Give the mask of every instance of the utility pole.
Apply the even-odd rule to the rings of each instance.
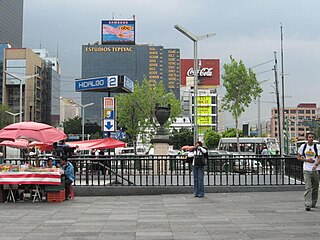
[[[282,133],[283,133],[281,125],[280,105],[279,93],[278,80],[277,62],[277,54],[275,50],[274,52],[274,70],[273,68],[275,75],[275,79],[276,93],[277,107],[277,111],[278,129],[278,136],[280,148],[280,154],[282,157],[283,153],[283,144]]]
[[[284,56],[283,49],[283,37],[282,24],[280,24],[281,34],[281,71],[282,89],[282,123],[283,131],[284,133],[286,129],[285,120],[285,105],[284,100],[285,96],[284,85],[284,60],[283,54]],[[286,139],[288,143],[288,136],[286,136]]]

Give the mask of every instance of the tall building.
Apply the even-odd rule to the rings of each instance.
[[[180,53],[179,49],[166,49],[162,46],[140,45],[82,45],[82,78],[116,75],[124,75],[126,76],[135,82],[145,79],[149,80],[154,85],[158,82],[163,81],[166,89],[174,93],[179,100],[180,88]],[[102,98],[107,96],[106,93],[94,92],[82,92],[81,95],[83,105],[93,102],[95,104],[86,110],[85,119],[91,122],[96,122],[100,125],[102,121]]]
[[[4,50],[7,48],[11,48],[11,45],[9,44],[4,44],[6,43],[2,44],[0,42],[0,104],[2,104],[2,89],[3,77],[3,73],[4,57]]]
[[[10,45],[15,48],[21,48],[22,46],[23,21],[23,0],[0,0],[0,43],[6,43]]]
[[[220,63],[218,59],[199,59],[198,78],[198,86],[197,98],[198,102],[197,111],[197,117],[198,133],[203,136],[207,130],[218,130],[218,96],[216,88],[220,85]],[[182,106],[184,116],[189,118],[192,123],[194,122],[195,109],[194,102],[195,93],[194,90],[194,59],[181,59],[181,81],[180,98]]]
[[[316,120],[318,116],[318,109],[316,103],[301,103],[296,107],[289,107],[285,108],[285,122],[284,120],[285,125],[284,129],[288,139],[293,142],[299,140],[306,140],[306,133],[311,130],[309,124],[308,126],[308,121]],[[272,118],[271,119],[271,137],[279,137],[278,114],[277,108],[272,108],[271,113]]]
[[[60,74],[53,69],[53,63],[47,59],[41,57],[30,49],[22,48],[6,48],[4,52],[4,64],[3,69],[7,72],[3,74],[3,84],[2,88],[3,92],[3,104],[7,104],[14,112],[18,112],[22,111],[22,120],[40,122],[58,126],[59,122],[59,112],[60,78]],[[52,96],[57,99],[57,113],[56,115],[52,109],[53,103]],[[22,109],[20,109],[20,93],[22,96]]]

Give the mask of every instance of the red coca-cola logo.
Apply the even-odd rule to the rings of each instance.
[[[212,72],[213,68],[204,68],[197,70],[198,74],[197,75],[201,77],[211,77],[213,73]],[[194,76],[194,70],[193,68],[189,68],[187,72],[187,76],[189,77],[190,76]]]

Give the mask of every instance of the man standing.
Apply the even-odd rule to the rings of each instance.
[[[307,135],[307,143],[301,145],[298,151],[297,159],[304,162],[303,167],[304,178],[305,184],[305,194],[304,192],[305,210],[310,212],[310,209],[316,207],[317,202],[318,198],[319,180],[318,170],[320,170],[319,164],[320,160],[318,155],[319,151],[319,146],[313,143],[314,137],[314,133],[310,132]]]
[[[197,141],[195,146],[193,152],[188,154],[188,158],[192,157],[193,159],[192,163],[192,167],[194,182],[194,197],[204,197],[204,173],[205,159],[205,155],[207,151],[206,149],[202,147],[202,143],[201,141]]]
[[[61,156],[60,159],[60,165],[63,170],[64,170],[65,180],[65,200],[69,200],[70,191],[70,187],[72,183],[73,183],[75,179],[74,174],[74,168],[72,164],[68,161],[66,156]]]

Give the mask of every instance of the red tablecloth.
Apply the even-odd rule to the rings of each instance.
[[[50,185],[61,185],[61,174],[58,172],[0,172],[0,184],[31,184]]]

